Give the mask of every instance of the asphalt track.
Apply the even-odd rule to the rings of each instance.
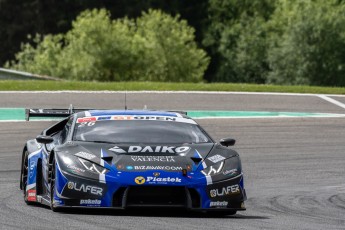
[[[47,208],[39,206],[27,206],[22,199],[22,193],[19,189],[20,163],[21,150],[25,141],[35,136],[53,122],[20,122],[0,123],[0,229],[170,229],[345,229],[345,118],[276,118],[264,119],[204,119],[198,121],[216,140],[225,137],[234,137],[237,141],[235,148],[240,153],[245,174],[245,182],[248,198],[246,203],[247,211],[221,218],[211,217],[201,214],[155,210],[121,211],[83,211],[73,210],[67,213],[54,213]],[[345,113],[345,109],[316,96],[284,95],[220,94],[176,94],[135,93],[126,95],[129,108],[139,108],[164,109],[179,110],[183,109],[206,110],[267,111]],[[0,107],[52,107],[63,108],[72,103],[77,107],[112,108],[123,108],[123,93],[108,93],[104,94],[86,93],[68,93],[50,94],[28,93],[8,93],[0,93]],[[345,104],[344,97],[330,97]]]

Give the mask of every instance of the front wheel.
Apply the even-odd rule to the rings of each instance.
[[[56,181],[55,183],[56,175],[56,163],[55,158],[53,158],[51,170],[50,185],[50,207],[52,211],[57,212],[58,210],[54,203],[55,189]]]
[[[28,200],[27,191],[28,175],[28,155],[29,155],[28,151],[25,151],[24,154],[23,163],[22,161],[21,180],[21,187],[23,190],[24,200],[26,203],[26,204],[30,205],[35,202],[33,202]]]

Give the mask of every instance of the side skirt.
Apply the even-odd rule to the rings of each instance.
[[[41,196],[42,195],[37,195],[37,202],[47,206],[50,206],[50,199],[47,195]]]

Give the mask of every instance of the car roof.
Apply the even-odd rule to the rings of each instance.
[[[91,110],[89,111],[92,116],[112,115],[143,115],[160,116],[164,116],[179,117],[183,116],[181,114],[174,112],[161,111],[149,110]]]
[[[169,111],[144,110],[89,110],[77,113],[78,121],[86,119],[87,120],[91,119],[98,120],[114,120],[121,119],[112,116],[117,116],[121,117],[126,116],[126,120],[159,120],[176,121],[187,123],[196,124],[194,120],[187,116],[186,113],[181,112]],[[112,117],[110,118],[104,119],[104,117]]]
[[[89,116],[105,116],[110,115],[108,116],[117,115],[138,115],[143,116],[147,115],[154,116],[161,116],[180,117],[185,117],[185,114],[182,114],[178,112],[163,111],[149,110],[91,110],[87,111],[81,112],[78,113],[78,117],[81,116],[85,116],[86,114]]]

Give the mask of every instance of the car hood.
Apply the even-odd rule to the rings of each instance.
[[[121,145],[97,143],[79,142],[75,142],[70,144],[68,148],[64,148],[68,153],[80,158],[96,163],[105,167],[115,169],[121,171],[140,171],[153,170],[176,171],[180,171],[184,169],[188,171],[193,171],[197,169],[214,147],[214,143],[191,144],[175,145],[170,144],[150,145],[137,145],[133,144],[129,145]]]

